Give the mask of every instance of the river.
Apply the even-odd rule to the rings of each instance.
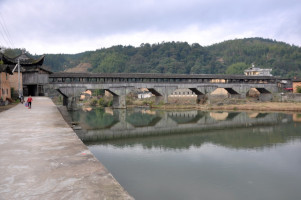
[[[167,111],[153,110],[134,108],[136,109],[120,110],[102,109],[82,110],[70,112],[73,121],[77,121],[82,130],[75,131],[92,152],[106,167],[123,187],[137,200],[152,200],[156,199],[165,200],[253,200],[295,200],[300,199],[301,195],[300,187],[301,183],[301,114],[270,113],[258,112],[207,112],[191,110],[185,111]]]

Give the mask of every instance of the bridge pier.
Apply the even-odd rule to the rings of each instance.
[[[168,103],[168,96],[172,94],[178,87],[176,86],[156,86],[153,88],[148,88],[149,91],[156,96],[155,102],[156,104],[160,104],[161,102],[165,104],[166,103]]]
[[[63,105],[67,107],[68,110],[76,110],[77,108],[77,102],[79,98],[81,93],[87,90],[86,87],[59,87],[61,88],[57,89],[59,93],[63,95]]]
[[[120,109],[125,109],[126,107],[126,95],[135,87],[127,87],[121,86],[123,87],[111,87],[108,89],[106,90],[109,91],[113,96],[113,108]]]
[[[197,95],[196,103],[198,104],[202,104],[206,103],[207,99],[208,99],[208,95],[212,92],[217,88],[217,86],[213,86],[209,85],[210,86],[199,86],[196,88],[188,88],[192,91]]]
[[[265,88],[256,88],[260,93],[259,97],[259,101],[271,101],[273,98],[273,96],[271,92]]]
[[[230,99],[231,98],[239,98],[241,99],[246,98],[247,94],[247,92],[252,88],[249,86],[243,85],[239,85],[237,86],[233,86],[230,88],[224,88],[228,91]]]

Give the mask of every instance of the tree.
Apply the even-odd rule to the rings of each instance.
[[[125,68],[125,64],[126,64],[127,57],[121,54],[115,53],[111,53],[107,55],[106,55],[104,59],[103,59],[95,70],[97,72],[107,73],[120,72],[124,72]]]
[[[231,64],[233,65],[228,66],[226,70],[226,74],[243,74],[245,69],[249,68],[248,67],[248,65],[242,62],[238,62],[240,63]]]

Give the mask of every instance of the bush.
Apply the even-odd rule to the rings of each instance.
[[[107,103],[107,106],[110,107],[113,105],[113,100],[109,100]]]
[[[296,91],[298,92],[296,93],[301,93],[301,86],[297,86]]]
[[[102,107],[106,107],[106,103],[104,99],[102,98],[101,97],[98,101],[98,105]]]
[[[112,100],[111,100],[104,98],[100,98],[97,103],[98,103],[99,106],[104,107],[108,107],[112,106]]]
[[[133,104],[133,100],[131,99],[126,99],[126,105],[132,105]]]
[[[93,99],[90,103],[91,106],[96,106],[97,104],[97,99]]]
[[[149,106],[151,107],[152,106],[154,102],[150,99],[145,99],[145,101],[144,99],[142,103],[144,104],[142,105]]]

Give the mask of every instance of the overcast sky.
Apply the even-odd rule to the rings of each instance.
[[[57,53],[77,53],[89,50],[94,50],[119,44],[126,45],[138,46],[142,43],[158,43],[172,41],[188,42],[189,44],[196,43],[205,46],[231,39],[253,37],[263,37],[301,46],[301,0],[296,0],[0,0],[0,46],[19,48],[24,48],[32,54]]]

